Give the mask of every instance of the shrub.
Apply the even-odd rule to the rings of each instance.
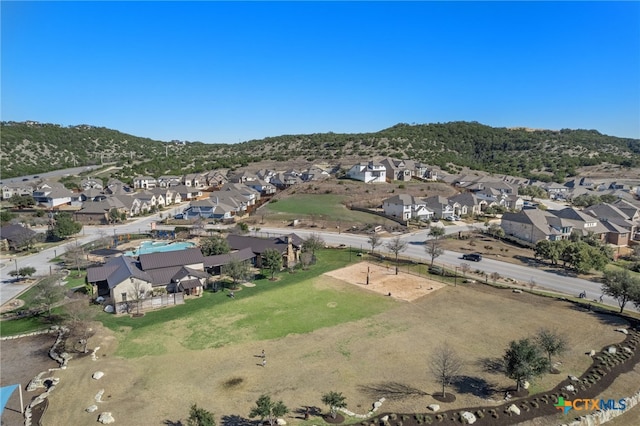
[[[408,415],[402,415],[401,418],[403,421],[407,421],[411,419],[410,418]]]
[[[433,422],[433,418],[429,415],[425,415],[424,418],[425,423],[428,424],[432,424]]]
[[[389,419],[391,420],[395,420],[397,419],[397,415],[394,413],[393,413],[389,415]]]
[[[481,419],[484,418],[484,412],[481,410],[477,410],[475,414],[477,418]]]

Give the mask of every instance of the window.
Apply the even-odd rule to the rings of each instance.
[[[127,293],[121,293],[121,297],[123,302],[126,302],[127,300]]]

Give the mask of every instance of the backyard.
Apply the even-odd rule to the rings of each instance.
[[[464,360],[463,380],[452,388],[458,399],[444,408],[500,404],[504,390],[514,382],[489,367],[499,360],[509,342],[533,334],[542,326],[563,330],[579,328],[579,333],[567,333],[569,351],[561,357],[561,375],[547,375],[532,384],[532,393],[551,388],[568,374],[581,375],[592,360],[583,353],[623,340],[624,336],[613,329],[626,324],[616,317],[579,310],[569,303],[477,284],[453,287],[423,279],[422,283],[410,282],[404,274],[388,277],[390,285],[431,288],[425,295],[408,301],[386,295],[384,288],[379,292],[367,290],[362,270],[351,274],[339,269],[350,265],[344,250],[326,250],[319,253],[319,262],[307,271],[280,274],[277,282],[260,279],[229,297],[227,292],[209,293],[182,306],[147,313],[143,318],[103,315],[89,346],[97,349],[97,361],[84,357],[72,360],[69,369],[55,373],[61,380],[51,397],[45,424],[95,424],[96,415],[84,412],[100,390],[105,390],[98,410],[112,412],[117,422],[132,424],[171,424],[185,419],[192,402],[215,413],[220,425],[246,424],[248,413],[262,392],[282,401],[293,411],[285,419],[292,424],[319,424],[318,417],[305,422],[298,411],[309,405],[325,412],[320,395],[333,390],[344,393],[350,411],[365,414],[380,397],[387,397],[380,410],[391,412],[424,412],[438,386],[428,373],[427,361],[433,350],[446,341]],[[106,374],[99,382],[90,378],[98,369]],[[265,350],[267,365],[262,367],[260,353]]]

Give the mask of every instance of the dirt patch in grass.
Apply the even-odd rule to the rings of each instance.
[[[82,410],[94,403],[94,397],[101,388],[105,391],[98,411],[112,411],[117,423],[140,424],[185,421],[191,404],[195,403],[215,413],[218,424],[240,424],[247,421],[248,414],[260,394],[267,393],[274,399],[283,401],[292,412],[285,419],[291,424],[306,424],[296,413],[307,407],[316,407],[319,413],[328,411],[321,403],[321,394],[331,391],[343,392],[350,411],[366,414],[378,398],[386,397],[380,412],[425,413],[427,405],[437,402],[430,395],[438,391],[439,386],[427,372],[426,361],[437,346],[446,342],[458,352],[465,364],[461,379],[451,389],[457,400],[442,409],[501,405],[504,390],[514,384],[500,371],[499,362],[509,341],[533,334],[542,326],[575,331],[568,334],[569,351],[558,359],[562,374],[545,376],[532,383],[531,394],[553,388],[569,374],[580,376],[589,366],[592,360],[584,353],[623,340],[624,335],[613,330],[627,323],[614,316],[584,311],[569,303],[477,284],[457,287],[446,286],[426,297],[420,297],[410,302],[398,301],[387,311],[370,317],[302,334],[293,334],[276,339],[228,345],[193,351],[176,344],[167,354],[127,359],[114,357],[115,343],[111,332],[101,329],[90,341],[90,348],[100,346],[98,361],[85,358],[71,361],[71,368],[57,373],[61,379],[45,416],[46,424],[92,425],[97,417]],[[338,292],[353,284],[331,278],[321,283],[324,292],[328,288]],[[100,381],[92,380],[90,375],[98,369],[106,374]],[[293,322],[300,313],[292,309],[285,313]],[[267,366],[262,366],[261,349],[266,352]],[[314,288],[309,286],[306,297],[314,298]],[[314,416],[308,421],[317,424],[320,419]]]
[[[357,285],[366,290],[376,292],[383,295],[390,296],[396,299],[407,301],[412,301],[444,287],[444,284],[422,277],[401,272],[397,276],[395,272],[395,267],[386,266],[365,262],[359,262],[359,263],[327,273],[326,275]]]

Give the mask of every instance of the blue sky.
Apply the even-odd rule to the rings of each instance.
[[[399,123],[428,123],[472,120],[495,127],[568,128],[594,129],[613,136],[640,138],[640,2],[108,2],[1,2],[1,120],[33,120],[64,125],[91,124],[164,141],[175,139],[213,143],[230,143],[286,134],[332,132],[341,133],[374,132]]]

